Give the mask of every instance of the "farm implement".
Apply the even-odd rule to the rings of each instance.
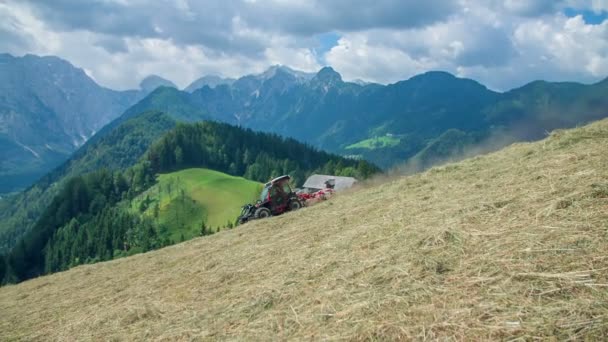
[[[261,219],[282,214],[289,211],[297,210],[305,206],[308,206],[327,199],[333,195],[334,191],[330,183],[325,184],[326,188],[314,192],[298,191],[297,193],[293,191],[289,183],[291,177],[287,175],[276,178],[265,184],[259,199],[255,204],[248,204],[242,207],[241,215],[238,218],[238,223],[242,224],[254,219]]]

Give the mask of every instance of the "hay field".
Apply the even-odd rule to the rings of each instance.
[[[554,337],[560,340],[604,340],[608,335],[608,119],[579,129],[555,132],[546,140],[531,144],[517,144],[499,152],[339,195],[330,201],[297,212],[257,222],[153,252],[99,264],[85,266],[0,289],[0,340],[316,340],[386,340],[405,339],[428,340],[530,340]]]

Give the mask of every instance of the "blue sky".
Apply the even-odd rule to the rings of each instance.
[[[338,33],[334,32],[328,32],[326,33],[320,34],[316,37],[318,41],[318,45],[315,48],[315,54],[319,63],[325,64],[326,62],[324,58],[325,54],[329,52],[332,48],[338,45],[338,41],[341,37]]]
[[[564,10],[564,14],[569,17],[574,17],[580,15],[583,17],[584,21],[588,24],[594,25],[598,25],[602,23],[608,19],[608,11],[594,11],[590,9],[582,9],[566,8]]]
[[[360,79],[382,83],[392,83],[431,70],[441,70],[476,80],[495,90],[507,90],[535,80],[595,82],[608,77],[608,0],[374,0],[288,0],[163,0],[156,1],[134,0],[52,0],[0,0],[0,53],[56,55],[82,68],[100,84],[116,89],[137,88],[140,81],[150,74],[160,75],[183,87],[201,76],[209,74],[233,77],[262,72],[271,65],[280,64],[311,73],[328,64],[347,80]]]

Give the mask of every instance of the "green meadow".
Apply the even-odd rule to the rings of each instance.
[[[204,222],[207,229],[213,231],[234,224],[243,204],[256,201],[263,185],[257,182],[207,169],[193,168],[160,175],[156,184],[131,202],[131,210],[136,211],[153,218],[161,224],[162,234],[174,241],[179,241],[183,237],[187,239],[200,234]]]

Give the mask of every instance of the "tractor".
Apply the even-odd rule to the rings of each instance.
[[[265,184],[259,199],[255,204],[248,204],[242,207],[242,212],[238,219],[239,224],[245,223],[252,219],[257,219],[266,218],[275,215],[279,215],[285,212],[299,209],[303,207],[303,201],[291,188],[289,184],[291,177],[287,175],[276,178]]]

